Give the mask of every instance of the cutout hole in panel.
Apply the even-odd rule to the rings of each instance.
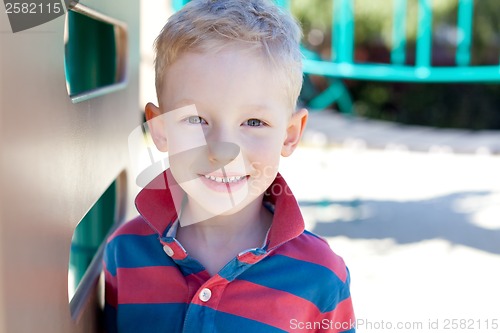
[[[125,216],[126,194],[126,173],[122,172],[118,178],[110,185],[79,223],[75,229],[72,239],[69,259],[68,278],[68,295],[72,317],[76,320],[84,305],[93,292],[102,270],[102,257],[107,237],[123,222]]]
[[[106,94],[124,87],[126,78],[126,68],[127,32],[125,24],[105,16],[79,4],[67,12],[65,28],[65,69],[67,89],[69,95],[74,103]]]

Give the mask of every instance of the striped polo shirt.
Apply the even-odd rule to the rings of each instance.
[[[327,242],[313,233],[304,230],[304,223],[297,202],[283,178],[279,174],[263,198],[274,213],[273,221],[263,247],[244,251],[230,261],[215,275],[211,276],[195,258],[189,256],[174,236],[178,219],[169,185],[174,181],[169,171],[161,174],[139,193],[135,200],[140,216],[122,225],[108,240],[104,256],[105,290],[105,313],[107,332],[183,332],[187,333],[220,332],[254,333],[283,332],[354,332],[354,317],[349,288],[349,273],[342,259],[331,251]]]

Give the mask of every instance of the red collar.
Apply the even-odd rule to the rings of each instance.
[[[183,193],[177,185],[170,171],[169,169],[158,176],[143,189],[139,193],[136,198],[135,203],[137,210],[154,231],[162,237],[167,229],[177,219],[177,215],[173,198],[181,198]],[[268,241],[267,248],[270,250],[300,235],[304,230],[304,222],[297,201],[282,176],[278,173],[274,181],[267,191],[264,200],[270,203],[274,206],[274,216],[271,228],[268,235]]]

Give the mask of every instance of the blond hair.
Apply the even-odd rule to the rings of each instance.
[[[166,69],[185,52],[216,52],[231,43],[239,44],[243,47],[259,49],[267,60],[277,72],[285,87],[292,107],[295,108],[302,85],[302,57],[299,45],[302,35],[302,31],[294,18],[288,13],[267,0],[192,0],[179,11],[171,16],[155,41],[155,80],[157,95],[160,96]]]

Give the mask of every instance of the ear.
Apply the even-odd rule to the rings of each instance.
[[[293,113],[288,125],[287,129],[287,133],[282,147],[281,154],[283,157],[287,157],[291,155],[297,146],[301,138],[307,122],[308,115],[308,111],[306,109],[302,109],[294,113]]]
[[[164,121],[165,117],[160,116],[162,115],[161,111],[158,107],[151,103],[147,103],[145,107],[145,114],[147,122],[150,132],[152,138],[158,150],[162,152],[167,152],[167,142],[165,130]]]

